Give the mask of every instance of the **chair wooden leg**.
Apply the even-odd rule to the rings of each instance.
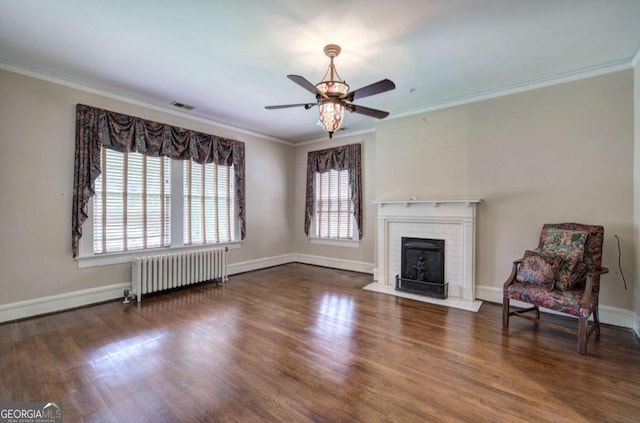
[[[503,297],[503,306],[502,304],[503,309],[502,318],[503,324],[503,328],[508,328],[509,324],[510,303],[510,301],[508,297]]]
[[[587,355],[588,328],[588,318],[580,316],[578,323],[578,353],[582,355]]]
[[[596,337],[599,337],[600,335],[600,325],[598,312],[598,308],[597,305],[593,312],[595,328]]]

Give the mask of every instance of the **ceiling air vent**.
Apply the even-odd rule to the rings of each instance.
[[[186,110],[190,110],[194,109],[194,107],[190,105],[185,104],[174,100],[170,104],[175,107],[178,108]]]

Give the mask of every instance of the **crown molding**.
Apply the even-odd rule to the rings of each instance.
[[[640,48],[633,58],[631,62],[631,66],[635,68],[638,64],[640,61]]]
[[[229,130],[247,135],[274,142],[285,144],[289,146],[294,146],[294,143],[285,140],[220,122],[214,120],[192,115],[165,107],[154,105],[142,100],[138,99],[119,93],[113,92],[87,84],[77,82],[39,70],[19,66],[0,59],[0,69],[60,85],[85,92],[98,95],[145,108],[165,113]]]
[[[632,68],[632,63],[629,59],[625,59],[605,64],[538,79],[495,89],[482,91],[471,94],[435,102],[415,108],[409,109],[395,113],[388,117],[387,120],[395,119],[452,107],[476,102],[509,95],[547,87],[560,84],[589,78]],[[638,53],[634,59],[635,61],[638,57]]]

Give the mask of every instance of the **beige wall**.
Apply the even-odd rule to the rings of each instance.
[[[614,233],[620,237],[625,263],[624,271],[628,281],[635,280],[635,261],[633,236],[633,72],[628,70],[408,117],[381,122],[376,129],[375,198],[382,199],[453,197],[478,197],[484,199],[478,210],[476,285],[489,288],[495,295],[510,272],[511,262],[528,249],[535,248],[542,223],[570,221],[605,225],[604,264],[612,271],[604,279],[600,303],[631,310],[631,295],[625,291],[617,268],[618,253]]]
[[[374,263],[376,209],[372,203],[374,188],[373,183],[375,156],[375,133],[367,133],[361,135],[357,135],[329,140],[303,145],[295,148],[293,207],[294,212],[292,229],[294,241],[294,248],[296,253],[347,260],[370,264]],[[306,168],[308,152],[354,143],[362,143],[362,161],[363,167],[362,171],[363,195],[363,237],[358,248],[312,244],[304,232],[304,214],[305,200]]]
[[[247,237],[240,250],[233,250],[229,258],[232,263],[291,253],[292,241],[289,224],[292,220],[289,193],[292,189],[293,149],[290,145],[274,142],[175,115],[5,71],[0,71],[0,191],[1,204],[0,211],[0,305],[130,281],[130,265],[118,265],[80,269],[71,255],[71,217],[75,131],[75,104],[82,103],[239,140],[246,142],[247,218]]]

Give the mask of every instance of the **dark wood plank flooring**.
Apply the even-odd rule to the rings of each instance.
[[[288,265],[233,276],[226,285],[207,284],[143,299],[142,305],[114,302],[0,325],[0,401],[53,401],[63,405],[65,421],[125,422],[218,421],[249,422],[315,422],[534,421],[640,422],[640,344],[631,331],[604,325],[600,339],[590,340],[588,357],[576,355],[576,337],[514,318],[508,332],[502,332],[500,305],[485,303],[478,314],[361,290],[372,279],[369,275],[298,264]]]

